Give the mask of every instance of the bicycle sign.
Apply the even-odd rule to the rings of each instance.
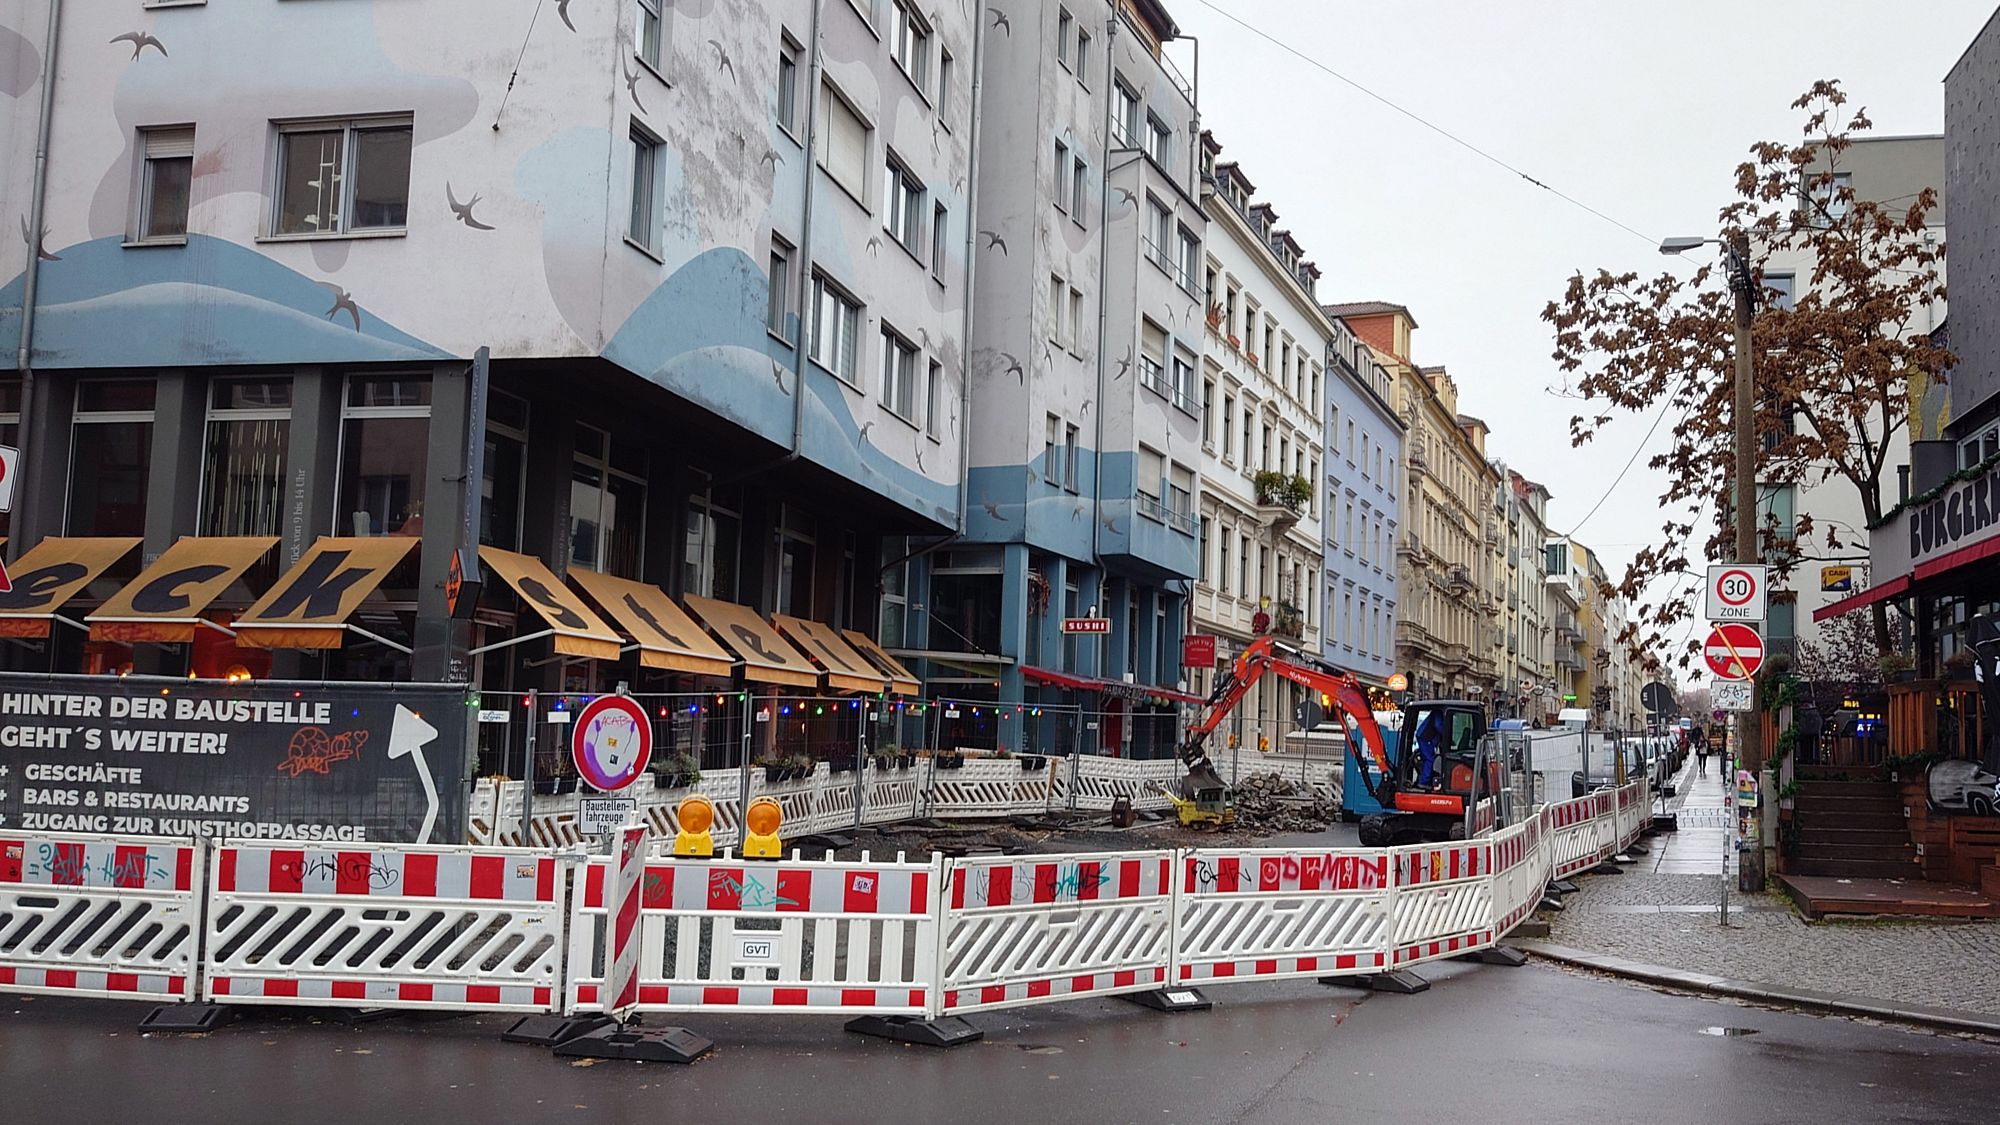
[[[1762,622],[1766,616],[1766,598],[1767,567],[1754,564],[1717,564],[1708,566],[1705,599],[1706,619],[1712,622]]]

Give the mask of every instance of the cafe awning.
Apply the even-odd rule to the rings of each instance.
[[[644,667],[727,678],[733,673],[734,658],[711,638],[665,592],[654,586],[585,569],[572,569],[568,577],[594,601],[632,641]]]
[[[1202,697],[1174,689],[1075,675],[1032,666],[1023,666],[1021,670],[1024,678],[1028,681],[1061,688],[1098,693],[1136,701],[1152,699],[1191,704],[1202,704],[1206,700]]]
[[[900,662],[871,638],[855,630],[844,630],[841,635],[864,657],[886,674],[890,681],[889,691],[894,694],[905,695],[915,695],[921,692],[922,686],[915,676]]]
[[[1902,575],[1814,610],[1813,615],[1814,622],[1822,622],[1908,592],[1912,586],[1912,578],[1907,575]]]
[[[835,690],[877,693],[886,691],[888,677],[850,646],[834,628],[825,624],[785,615],[773,615],[772,622],[826,672],[826,687]]]
[[[820,684],[820,672],[807,658],[781,637],[775,629],[745,606],[690,595],[684,599],[689,609],[726,647],[737,654],[748,682],[785,686],[815,688]]]
[[[516,638],[514,643],[544,635],[553,635],[556,654],[594,659],[617,660],[623,640],[540,561],[534,557],[483,546],[478,553],[482,562],[505,581],[548,625],[546,632]]]
[[[240,646],[267,649],[331,649],[341,647],[346,633],[352,632],[406,653],[407,647],[362,629],[347,620],[419,543],[416,538],[403,536],[376,537],[324,537],[316,540],[296,564],[261,598],[232,623]]]
[[[276,536],[184,538],[176,542],[137,577],[85,618],[93,641],[173,643],[192,642],[197,629],[206,623],[200,618],[203,611],[279,541]]]
[[[136,537],[46,538],[22,555],[8,570],[13,588],[0,596],[0,637],[48,637],[57,610],[142,542]],[[81,628],[76,622],[65,619],[65,623]]]

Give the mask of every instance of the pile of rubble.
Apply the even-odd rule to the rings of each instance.
[[[1340,811],[1336,801],[1317,792],[1302,782],[1272,773],[1256,773],[1242,778],[1231,792],[1235,830],[1259,834],[1320,831],[1338,819]]]

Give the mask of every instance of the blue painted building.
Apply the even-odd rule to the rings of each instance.
[[[1396,563],[1401,544],[1404,423],[1390,404],[1392,379],[1366,342],[1357,336],[1343,317],[1373,310],[1368,306],[1327,306],[1337,330],[1329,350],[1325,454],[1325,602],[1322,650],[1327,661],[1351,670],[1369,685],[1383,689],[1397,669],[1395,652],[1399,601]]]

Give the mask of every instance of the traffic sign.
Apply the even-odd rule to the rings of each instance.
[[[1388,689],[1393,692],[1403,692],[1409,690],[1409,677],[1401,672],[1391,674],[1387,680]]]
[[[1762,665],[1764,657],[1763,640],[1755,628],[1744,624],[1725,623],[1714,626],[1704,644],[1704,657],[1709,668],[1719,679],[1741,681],[1751,679]]]
[[[1063,619],[1061,632],[1065,634],[1108,634],[1110,630],[1110,619],[1101,617],[1073,617]]]
[[[1647,684],[1642,688],[1641,697],[1642,704],[1646,711],[1658,716],[1670,717],[1678,713],[1678,699],[1672,688],[1666,683],[1656,681]]]
[[[1754,709],[1754,691],[1751,682],[1744,680],[1732,680],[1717,678],[1710,682],[1710,694],[1718,719],[1726,712],[1746,712]]]
[[[579,801],[578,829],[584,835],[600,835],[616,831],[623,826],[637,810],[637,799],[632,797],[583,797]]]
[[[571,742],[572,759],[579,777],[598,791],[615,792],[630,786],[645,770],[650,757],[652,735],[650,722],[643,708],[628,696],[607,695],[597,698],[584,708],[574,724]]]
[[[19,452],[18,448],[0,446],[0,513],[11,511],[18,466]]]
[[[1706,618],[1711,622],[1762,622],[1766,616],[1767,567],[1754,564],[1716,564],[1708,566],[1705,598]]]

